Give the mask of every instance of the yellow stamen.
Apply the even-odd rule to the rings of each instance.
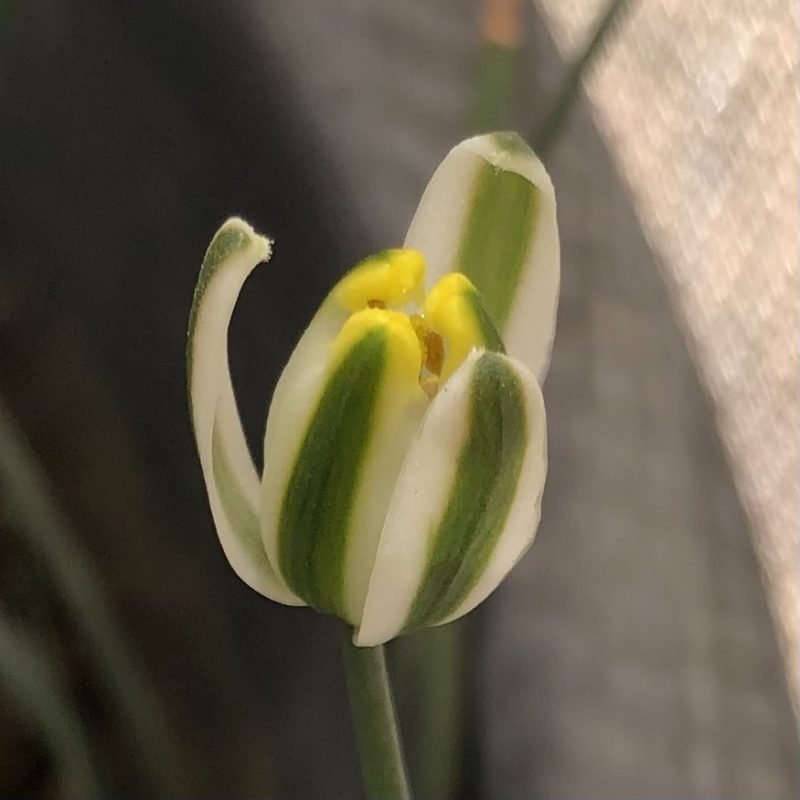
[[[465,359],[473,349],[484,346],[483,336],[470,301],[470,295],[476,294],[476,289],[466,276],[460,273],[455,272],[445,274],[427,294],[424,305],[424,318],[427,325],[446,342],[446,353],[439,369],[442,380],[446,380]]]
[[[351,346],[350,337],[359,337],[376,325],[389,326],[393,339],[403,343],[398,352],[402,364],[418,363],[417,380],[429,396],[433,396],[441,382],[447,380],[473,349],[486,346],[480,314],[480,301],[475,288],[466,276],[460,273],[450,273],[442,277],[424,298],[423,293],[425,274],[425,259],[420,252],[409,249],[390,249],[364,260],[350,271],[333,290],[332,298],[339,306],[352,313],[337,339],[345,343],[337,346]],[[422,306],[422,313],[407,315],[401,310],[412,302]]]
[[[372,304],[382,303],[388,307],[400,308],[409,302],[421,303],[423,296],[425,273],[425,258],[420,252],[410,249],[390,249],[364,260],[350,271],[333,290],[334,297],[341,307],[354,313]]]
[[[385,367],[387,379],[398,382],[409,388],[419,388],[419,377],[422,366],[422,353],[417,335],[408,316],[403,313],[374,308],[366,308],[350,316],[334,340],[332,346],[333,352],[330,364],[333,369],[360,340],[377,329],[383,329],[385,336]]]

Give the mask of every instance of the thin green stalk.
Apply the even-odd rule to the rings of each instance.
[[[0,491],[11,526],[45,568],[56,594],[62,598],[85,642],[96,673],[121,722],[121,727],[130,741],[133,756],[139,764],[142,797],[168,797],[165,762],[167,756],[162,727],[156,716],[150,691],[111,616],[108,602],[92,571],[89,562],[53,499],[53,492],[33,452],[7,409],[0,402]]]
[[[483,0],[480,10],[479,27],[480,47],[475,78],[475,87],[471,112],[468,126],[471,133],[476,134],[505,129],[512,127],[516,65],[521,28],[521,0]]]
[[[409,742],[407,749],[412,782],[419,797],[441,800],[458,796],[463,780],[465,741],[464,719],[469,699],[465,695],[465,645],[469,621],[465,618],[443,626],[426,629],[394,641],[390,647],[390,661],[401,677],[397,693],[401,719],[408,713],[409,729],[415,730],[415,739]]]
[[[630,0],[610,0],[605,10],[599,17],[592,35],[585,46],[580,56],[570,65],[546,116],[536,132],[531,137],[532,147],[540,156],[546,153],[558,139],[579,95],[580,85],[585,74],[591,65],[599,49],[613,29],[615,23],[630,4]]]
[[[13,623],[0,613],[0,682],[23,719],[33,724],[39,731],[63,771],[71,796],[85,800],[97,800],[103,796],[101,784],[93,763],[86,733],[75,710],[59,689],[59,681],[38,646]]]
[[[352,631],[345,628],[343,650],[348,689],[361,765],[362,776],[368,800],[407,800],[411,798],[383,647],[359,648],[352,644]]]
[[[472,134],[485,133],[510,127],[513,108],[514,80],[518,48],[485,40],[481,45],[478,61],[473,107],[469,127]]]

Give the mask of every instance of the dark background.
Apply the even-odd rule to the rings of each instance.
[[[224,560],[211,524],[187,416],[183,357],[188,310],[200,260],[214,229],[234,212],[277,240],[274,261],[254,274],[244,291],[232,329],[233,372],[245,424],[257,444],[271,388],[305,322],[338,274],[370,251],[400,243],[417,199],[437,163],[466,130],[478,42],[476,3],[442,2],[88,2],[47,1],[11,4],[0,32],[0,394],[18,420],[53,482],[59,503],[92,558],[113,611],[149,680],[169,742],[166,761],[175,797],[356,798],[360,786],[339,658],[339,633],[332,621],[269,603],[239,582]],[[633,211],[585,108],[579,107],[548,163],[556,185],[563,247],[563,294],[552,368],[547,386],[551,467],[538,543],[509,580],[459,633],[462,736],[457,739],[455,796],[475,798],[790,798],[799,794],[796,730],[749,532],[699,384]],[[116,796],[136,796],[134,766],[86,665],[89,659],[0,507],[0,600],[12,615],[37,628],[79,707]],[[58,797],[58,776],[31,726],[0,698],[0,797]],[[543,27],[528,10],[515,125],[525,133],[540,120],[564,69]],[[418,657],[413,643],[393,654],[413,770],[423,761]]]

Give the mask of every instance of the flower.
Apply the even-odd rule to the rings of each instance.
[[[546,471],[546,421],[539,385],[546,373],[554,330],[559,280],[559,255],[554,192],[544,167],[517,135],[498,133],[471,138],[453,149],[435,173],[422,198],[402,248],[384,251],[361,262],[335,285],[299,341],[278,382],[267,417],[263,476],[258,477],[241,428],[228,367],[227,330],[239,291],[254,266],[270,257],[272,244],[240,219],[229,219],[211,241],[200,272],[189,324],[187,363],[192,420],[212,513],[224,551],[237,574],[257,592],[286,605],[307,605],[342,618],[355,629],[355,644],[370,647],[417,628],[448,622],[468,612],[489,595],[526,551],[536,532]]]

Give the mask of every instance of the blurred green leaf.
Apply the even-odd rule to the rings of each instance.
[[[156,713],[152,694],[109,610],[109,603],[94,574],[88,556],[84,553],[54,499],[53,491],[26,439],[6,407],[0,401],[0,495],[11,527],[43,566],[56,594],[62,599],[84,640],[96,674],[119,718],[121,727],[139,764],[144,797],[163,797],[167,795],[165,762],[167,751],[164,732]]]
[[[95,769],[86,735],[75,709],[62,690],[58,676],[48,663],[46,655],[37,643],[17,625],[0,613],[0,683],[8,694],[22,719],[34,726],[45,741],[62,769],[67,782],[69,796],[86,800],[102,797],[101,783]]]

